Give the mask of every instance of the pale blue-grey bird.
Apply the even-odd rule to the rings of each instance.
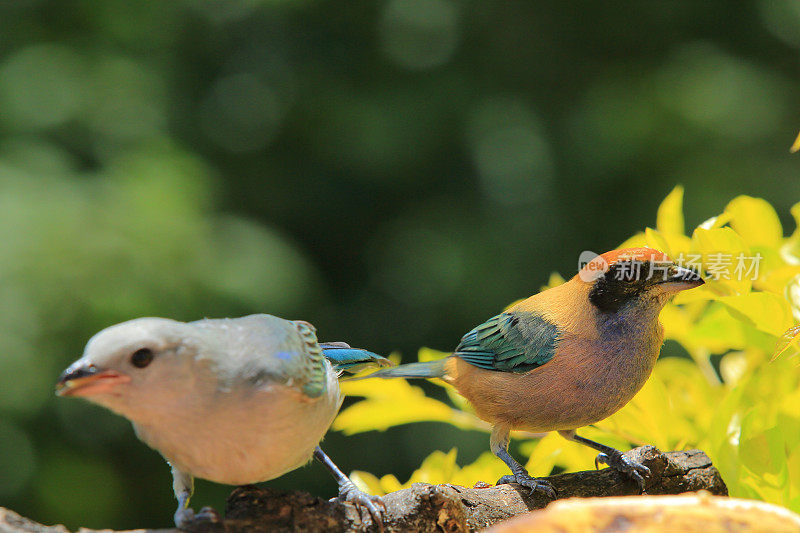
[[[286,320],[263,313],[234,319],[208,319],[187,323],[161,318],[140,318],[112,326],[90,338],[82,357],[65,370],[57,384],[58,395],[82,397],[130,419],[139,438],[162,454],[172,468],[174,494],[179,502],[174,524],[181,528],[196,518],[216,520],[214,509],[206,508],[197,515],[188,507],[195,477],[232,485],[245,485],[270,480],[306,464],[313,456],[325,465],[339,483],[339,499],[367,509],[375,522],[380,524],[382,500],[359,491],[318,446],[342,404],[337,376],[343,371],[353,372],[370,365],[387,366],[389,361],[375,354],[340,343],[320,344],[314,328],[307,322]]]

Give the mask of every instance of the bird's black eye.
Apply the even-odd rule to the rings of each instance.
[[[147,348],[142,348],[135,351],[131,356],[130,360],[132,365],[138,368],[143,368],[147,366],[152,362],[153,358],[153,353],[151,349]]]

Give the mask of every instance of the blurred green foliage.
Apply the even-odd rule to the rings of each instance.
[[[119,528],[167,526],[173,509],[168,470],[156,453],[136,441],[126,421],[84,403],[53,399],[51,384],[94,332],[113,323],[145,314],[185,319],[264,312],[312,321],[327,340],[345,340],[383,352],[413,353],[422,345],[451,349],[463,332],[512,300],[533,293],[552,271],[573,272],[580,250],[607,250],[651,220],[661,198],[679,181],[690,193],[685,213],[692,228],[740,193],[766,198],[788,228],[790,206],[800,197],[799,162],[787,150],[800,122],[797,107],[800,9],[794,0],[573,3],[559,1],[494,3],[447,0],[326,1],[190,0],[159,1],[20,0],[0,3],[0,504],[44,522]],[[485,449],[485,434],[431,423],[391,428],[384,434],[328,435],[326,449],[342,468],[393,474],[405,480],[431,451],[459,445],[459,461],[472,463]],[[270,483],[331,496],[336,486],[320,467],[308,466]],[[228,488],[200,482],[195,503],[223,507]],[[426,383],[426,393],[442,400],[447,392]],[[677,344],[668,344],[665,353],[682,353]]]

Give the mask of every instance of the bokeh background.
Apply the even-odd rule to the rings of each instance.
[[[60,0],[0,2],[0,504],[46,523],[121,528],[168,526],[174,509],[169,470],[158,455],[136,440],[127,422],[87,403],[54,398],[53,381],[95,331],[116,322],[148,314],[186,320],[264,312],[311,321],[326,340],[344,340],[385,353],[397,350],[413,360],[420,345],[447,350],[469,329],[510,302],[537,291],[553,270],[572,275],[580,250],[605,251],[654,221],[656,206],[677,182],[685,185],[688,227],[716,214],[738,193],[768,198],[791,230],[788,208],[800,198],[800,158],[787,152],[800,126],[800,3],[795,0],[564,2],[485,2],[449,0],[322,1],[310,0]],[[350,437],[330,433],[325,448],[344,470],[361,469],[405,479],[430,451],[458,446],[460,461],[470,461],[486,448],[486,436],[430,423]],[[267,484],[334,496],[336,485],[319,465],[311,465]],[[200,481],[193,505],[223,507],[229,488]]]

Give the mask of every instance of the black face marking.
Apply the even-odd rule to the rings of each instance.
[[[619,311],[623,306],[641,296],[649,289],[664,280],[664,266],[659,270],[652,269],[650,262],[646,262],[628,259],[619,261],[612,264],[602,277],[597,279],[589,294],[590,302],[601,311],[612,313]]]
[[[130,360],[131,364],[137,368],[144,368],[152,362],[153,358],[153,351],[148,348],[142,348],[135,351],[131,356]]]

